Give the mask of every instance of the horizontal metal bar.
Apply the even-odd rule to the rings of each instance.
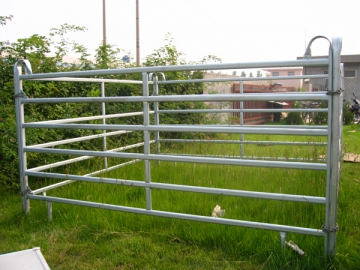
[[[207,154],[203,155],[199,154],[187,154],[167,153],[162,153],[160,154],[167,155],[174,155],[185,156],[206,157],[226,158],[233,159],[256,160],[264,160],[279,161],[283,161],[308,162],[311,160],[314,161],[314,159],[312,158],[297,158],[279,157],[255,156],[242,156],[236,155],[238,156],[232,155],[211,155]],[[325,163],[326,159],[325,157],[321,158],[315,158],[315,162],[320,162]]]
[[[309,146],[326,146],[328,142],[298,142],[276,141],[249,141],[243,140],[245,141],[235,140],[211,140],[189,139],[161,139],[158,141],[163,142],[172,142],[185,143],[183,142],[190,143],[207,143],[212,144],[216,143],[221,144],[234,144],[238,145],[245,144],[250,144],[269,145],[288,145]]]
[[[299,129],[322,129],[327,130],[328,128],[328,126],[324,125],[261,125],[261,127],[266,128],[278,128],[283,129],[281,128],[292,129],[290,128]],[[259,127],[259,125],[245,125],[248,127]]]
[[[22,124],[22,128],[40,128],[63,129],[77,129],[100,130],[121,130],[144,131],[157,131],[180,132],[193,132],[216,133],[245,134],[262,134],[285,135],[322,136],[327,136],[327,130],[323,129],[291,128],[285,128],[281,129],[275,128],[253,127],[241,126],[216,126],[182,125],[151,125],[147,126],[137,125],[125,125],[81,124],[48,124],[30,123]]]
[[[86,121],[95,120],[108,119],[113,118],[117,118],[133,116],[143,115],[143,112],[133,112],[131,113],[112,114],[108,115],[102,115],[87,117],[74,118],[60,119],[54,120],[40,121],[37,123],[68,123]],[[155,112],[151,111],[149,113],[153,114]]]
[[[75,175],[40,172],[25,172],[26,175],[30,176],[51,178],[60,179],[66,179],[78,181],[82,181],[96,183],[103,183],[107,184],[131,186],[137,187],[157,189],[171,190],[219,195],[223,195],[240,197],[251,198],[275,200],[321,204],[325,204],[326,198],[322,197],[308,196],[301,195],[283,194],[263,192],[258,192],[239,190],[203,187],[183,185],[170,184],[153,182],[149,183],[143,181],[137,180],[111,179],[113,178],[81,176]]]
[[[325,93],[318,92],[315,94],[307,95],[296,93],[280,93],[255,93],[239,95],[235,94],[193,95],[168,95],[148,96],[144,96],[100,97],[84,97],[62,98],[35,98],[21,99],[21,104],[32,104],[55,103],[85,103],[108,102],[177,102],[192,101],[196,102],[217,101],[285,101],[315,101],[328,100],[329,98]]]
[[[139,143],[130,145],[129,145],[122,147],[109,150],[106,152],[117,152],[131,149],[143,146],[144,144],[144,142]],[[150,140],[149,143],[152,144],[156,141],[154,140]]]
[[[82,156],[76,158],[64,160],[62,161],[49,164],[32,168],[29,168],[28,171],[42,171],[48,169],[59,167],[65,165],[74,163],[82,161],[89,159],[94,158],[94,156]]]
[[[53,81],[72,82],[83,82],[100,83],[104,82],[109,83],[128,84],[140,84],[144,83],[142,81],[132,80],[124,80],[112,79],[92,78],[81,78],[63,77],[60,77],[56,78],[52,78],[44,79],[46,78],[38,79],[32,79],[30,80],[39,81]],[[153,82],[149,80],[149,84],[153,84]]]
[[[48,169],[57,167],[73,163],[85,160],[92,158],[94,158],[94,156],[84,156],[76,158],[66,160],[59,162],[57,162],[49,164],[43,166],[35,167],[27,170],[32,171],[42,171]],[[139,147],[144,145],[144,143],[139,143],[137,144],[129,145],[122,147],[109,150],[105,151],[106,152],[115,152],[127,150]],[[156,142],[153,140],[149,142],[152,143]],[[30,147],[34,147],[36,146],[32,146]]]
[[[243,77],[225,78],[203,79],[181,80],[157,81],[157,84],[167,84],[188,83],[204,83],[215,82],[246,81],[250,81],[273,80],[282,80],[305,79],[319,79],[328,78],[328,75],[320,74],[318,75],[307,75],[285,76],[280,76],[258,77]],[[132,84],[142,84],[142,81],[130,80],[105,79],[97,78],[81,78],[63,77],[58,78],[38,79],[31,79],[37,81],[52,81],[75,82],[84,82],[103,83],[101,82],[109,83]],[[149,81],[148,80],[149,84],[153,84],[153,81]]]
[[[254,222],[239,220],[201,216],[170,212],[154,210],[148,210],[140,208],[121,206],[109,204],[100,203],[69,199],[58,198],[49,196],[43,196],[28,194],[27,197],[29,199],[52,202],[70,204],[95,208],[100,209],[112,210],[130,213],[142,214],[146,215],[162,217],[172,218],[211,223],[235,226],[277,231],[286,232],[290,232],[308,235],[319,236],[323,236],[326,234],[320,229],[315,229],[291,226],[266,223]]]
[[[77,71],[66,72],[48,73],[24,75],[19,75],[19,79],[23,80],[49,78],[74,77],[101,76],[106,75],[124,74],[159,72],[185,71],[200,70],[209,70],[232,69],[249,69],[260,68],[283,67],[309,67],[314,66],[329,65],[329,59],[324,58],[322,59],[300,60],[296,60],[269,62],[255,62],[233,63],[198,64],[188,65],[163,66],[145,67],[110,69],[97,70]]]
[[[301,108],[297,109],[201,109],[195,110],[197,109],[176,110],[159,110],[158,113],[237,113],[242,112],[246,113],[255,112],[265,112],[269,113],[276,112],[282,113],[280,112],[312,112],[316,113],[323,112],[328,112],[328,108],[322,109],[315,109],[317,108],[311,109],[304,109]]]
[[[24,151],[27,152],[46,153],[53,154],[61,154],[76,155],[87,156],[108,157],[115,158],[138,159],[146,160],[169,161],[178,162],[193,163],[212,164],[225,165],[246,166],[257,167],[278,168],[299,169],[322,170],[326,170],[327,165],[322,163],[310,163],[269,161],[259,160],[239,160],[219,158],[196,157],[163,155],[155,154],[124,153],[121,153],[81,150],[53,149],[43,148],[34,148],[24,147]]]
[[[286,76],[280,76],[258,77],[244,77],[224,78],[202,79],[177,80],[159,81],[156,83],[160,85],[165,84],[170,84],[191,83],[211,83],[232,82],[236,82],[243,81],[241,82],[252,81],[260,81],[279,80],[283,80],[304,79],[319,79],[328,78],[327,74],[321,74],[317,75],[308,75]]]
[[[28,146],[29,147],[49,147],[53,146],[62,145],[70,143],[83,141],[93,139],[112,136],[117,135],[134,132],[132,131],[127,131],[121,130],[123,131],[119,131],[104,133],[93,135],[80,137],[69,139],[64,140],[56,141],[40,144]]]
[[[67,179],[67,180],[47,186],[37,189],[32,191],[32,194],[37,194],[60,187],[66,185],[73,183],[76,180],[68,180],[70,178],[61,178],[63,179]],[[104,170],[106,170],[106,172],[117,169],[118,168],[133,164],[142,161],[140,160],[134,160],[127,162],[123,163],[110,167],[106,169],[90,173],[91,174],[87,174],[84,176],[90,176],[99,174],[104,172]],[[43,177],[47,178],[48,173],[44,172],[46,173],[42,173],[43,175],[39,177]],[[30,170],[29,170],[25,171],[30,174],[30,173],[35,172]]]

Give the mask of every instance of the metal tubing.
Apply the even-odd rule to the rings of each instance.
[[[195,154],[184,154],[168,153],[164,153],[164,155],[173,155],[186,156],[203,157],[207,157],[226,158],[235,159],[256,160],[262,160],[283,161],[293,161],[304,162],[315,161],[325,163],[326,159],[326,157],[318,158],[297,158],[277,157],[257,156],[246,156],[240,157],[242,156],[228,155],[213,155],[205,154],[207,155]]]
[[[244,126],[244,111],[243,113],[244,108],[243,101],[240,101],[240,117],[239,122],[240,126]],[[241,143],[240,146],[240,155],[242,158],[245,154],[244,153],[244,144]],[[243,95],[244,91],[243,86],[243,82],[241,81],[239,82],[240,86],[239,93],[241,95]],[[240,135],[240,142],[243,142],[244,140],[244,135],[242,132]]]
[[[253,127],[219,126],[202,126],[188,125],[190,126],[182,125],[165,125],[155,126],[151,125],[147,126],[137,125],[107,125],[85,124],[47,124],[27,123],[22,125],[23,128],[48,128],[57,129],[55,128],[64,129],[79,129],[100,130],[104,129],[111,130],[120,130],[143,131],[158,131],[181,132],[194,132],[217,133],[223,133],[236,134],[240,133],[249,134],[262,134],[285,135],[319,136],[327,136],[327,130],[321,129],[293,128],[286,128],[282,129],[274,128]]]
[[[39,121],[36,123],[69,123],[86,121],[95,120],[105,119],[116,118],[126,117],[131,116],[135,116],[139,115],[139,116],[143,114],[143,112],[134,112],[132,113],[127,113],[115,114],[105,115],[86,117],[73,118],[65,119],[50,120],[44,121]]]
[[[341,88],[340,63],[340,58],[342,46],[341,38],[333,38],[332,42],[332,46],[330,46],[331,66],[331,70],[329,67],[329,75],[330,91],[334,93],[331,97],[330,101],[331,103],[331,114],[329,117],[329,125],[331,132],[329,135],[328,171],[327,188],[327,192],[326,196],[327,200],[326,209],[326,220],[324,230],[327,232],[325,238],[325,256],[335,256],[337,224],[337,212],[338,196],[340,173],[342,149],[341,141],[342,123],[342,106],[343,100]]]
[[[324,237],[324,256],[333,256],[335,251],[337,224],[337,211],[338,189],[340,175],[342,114],[342,83],[340,71],[341,38],[335,38],[330,43],[328,59],[311,59],[310,46],[315,39],[326,37],[318,36],[310,41],[303,60],[270,62],[189,65],[150,67],[63,72],[44,74],[31,74],[31,66],[27,60],[19,60],[14,67],[15,97],[20,177],[23,211],[28,212],[30,208],[29,199],[48,201],[48,216],[51,221],[51,202],[58,202],[135,213],[205,222],[280,231],[282,249],[283,249],[287,233],[291,232]],[[152,182],[150,160],[173,162],[179,162],[256,167],[326,171],[327,176],[326,197],[320,197],[212,188]],[[320,204],[325,204],[325,225],[322,230],[282,225],[216,218],[152,210],[151,188],[190,192],[296,202]],[[80,181],[109,184],[133,186],[146,189],[146,209],[136,208],[46,196],[46,191],[74,182]],[[329,74],[254,78],[233,78],[176,80],[166,81],[163,72],[205,70],[248,69],[274,67],[300,67],[328,66]],[[22,89],[22,80],[33,80],[101,83],[101,97],[55,98],[27,98]],[[31,123],[24,123],[24,104],[79,103],[102,103],[102,114],[98,116],[53,120]],[[244,114],[254,112],[328,112],[328,126],[290,126],[266,125],[260,126],[244,125]],[[259,80],[280,79],[285,80],[306,78],[313,79],[329,78],[329,91],[310,93],[287,92],[275,93],[243,93],[243,82]],[[247,144],[272,145],[327,146],[326,158],[317,159],[245,156],[243,147]],[[158,95],[158,85],[185,83],[215,83],[224,81],[238,81],[240,85],[240,95],[228,94],[206,95]],[[182,142],[236,144],[240,144],[240,156],[235,156],[175,154],[160,154],[160,142]],[[159,125],[159,113],[240,113],[239,125]],[[69,139],[27,146],[25,140],[25,128],[79,129],[94,130],[102,130],[102,134]],[[328,101],[328,109],[307,108],[291,109],[244,109],[243,101]],[[104,169],[91,172],[83,176],[60,174],[40,171],[88,159],[94,157],[104,157]],[[240,109],[208,110],[159,110],[159,102],[221,102],[224,101],[240,102]],[[228,140],[190,140],[160,139],[159,132],[190,132],[240,134],[240,140],[235,142]],[[327,143],[259,141],[244,141],[244,134],[319,136],[327,136]],[[145,179],[139,180],[113,179],[94,176],[144,160]],[[76,155],[80,157],[28,169],[26,162],[26,152]],[[105,97],[105,83],[142,84],[143,96]],[[144,141],[115,149],[107,150],[106,137],[128,132],[142,132]],[[142,102],[144,111],[121,114],[106,115],[105,102]],[[59,149],[50,147],[103,137],[103,151]],[[28,176],[48,177],[63,181],[31,192],[28,186]],[[143,125],[111,125],[105,123],[108,118],[134,116],[143,116]],[[133,81],[76,77],[127,74],[142,73],[142,81]],[[107,157],[131,160],[108,168]],[[143,153],[118,152],[141,146],[145,149]],[[101,119],[103,124],[77,124],[77,122],[94,120]],[[156,142],[156,154],[150,153],[150,144]],[[150,124],[150,113],[155,113],[154,126]],[[149,84],[153,84],[153,96],[149,95]],[[154,111],[150,111],[149,106],[150,102],[154,102]],[[156,74],[162,74],[163,80],[159,82]],[[155,139],[150,141],[150,132],[154,132]],[[21,65],[25,67],[25,75],[21,75]],[[37,196],[40,192],[44,192],[44,196]],[[148,73],[154,81],[149,81]]]
[[[236,140],[208,140],[188,139],[162,139],[159,141],[164,142],[176,142],[181,143],[185,142],[192,143],[207,143],[211,144],[215,143],[224,144],[248,144],[269,145],[289,145],[310,146],[314,146],[316,145],[321,146],[325,146],[328,144],[325,142],[316,142],[312,143],[306,142],[297,142],[277,141],[244,141],[240,142]]]
[[[158,102],[154,102],[153,104],[154,108],[154,125],[158,125],[160,124],[159,119],[159,104]],[[154,82],[153,87],[153,95],[156,96],[158,95],[158,78],[156,74],[153,74],[152,77]],[[155,143],[156,147],[155,149],[155,153],[159,153],[161,149],[160,148],[160,143],[159,139],[160,139],[159,135],[159,131],[155,131]],[[163,77],[164,79],[164,76]]]
[[[32,194],[37,194],[50,190],[66,185],[73,183],[76,180],[66,180],[52,185],[51,185],[31,191]],[[94,172],[84,175],[84,177],[96,175],[101,173],[110,171],[122,167],[136,163],[141,161],[143,160],[130,160],[132,161],[125,162],[108,168],[103,170]],[[49,174],[45,172],[41,177],[47,178]],[[25,174],[30,175],[33,171],[28,170]],[[68,179],[68,177],[64,177],[60,179]]]
[[[90,207],[99,209],[103,209],[112,210],[130,213],[144,214],[146,215],[162,217],[172,218],[211,223],[243,227],[286,232],[299,233],[307,235],[319,236],[323,236],[324,234],[321,230],[315,229],[292,226],[281,225],[268,223],[254,222],[221,218],[217,218],[204,216],[193,215],[169,212],[164,211],[152,210],[147,210],[139,208],[130,207],[107,204],[84,201],[78,200],[57,198],[55,197],[47,197],[46,199],[53,202],[63,203]],[[39,200],[45,200],[42,196],[29,194],[31,195],[28,195],[30,199]]]
[[[315,113],[322,112],[328,112],[328,109],[304,109],[301,108],[297,109],[199,109],[179,110],[161,110],[157,112],[160,113],[234,113],[239,112],[237,113],[256,112],[317,112]]]
[[[52,81],[71,82],[83,82],[96,83],[100,83],[104,82],[106,83],[125,84],[142,84],[142,81],[132,80],[122,80],[114,79],[94,78],[81,78],[63,77],[60,77],[56,78],[48,78],[34,79],[30,79],[28,80],[39,81]],[[153,82],[149,82],[150,84]]]
[[[305,79],[321,79],[328,78],[328,75],[297,75],[292,77],[287,76],[265,77],[253,77],[233,78],[229,78],[201,79],[179,80],[159,81],[158,84],[167,84],[190,83],[209,83],[218,82],[244,81],[242,82],[250,81],[273,80],[282,80]],[[91,82],[100,83],[104,82],[108,83],[129,84],[142,84],[142,81],[130,80],[103,79],[99,78],[100,79],[94,78],[83,78],[59,77],[61,78],[33,79],[28,79],[35,81],[53,81],[76,82]],[[149,81],[149,85],[153,83],[152,81]]]
[[[21,79],[19,79],[22,72],[22,65],[27,73],[32,73],[30,61],[26,60],[20,60],[15,63],[14,69],[14,83],[16,120],[17,138],[18,147],[19,167],[20,184],[22,200],[22,209],[24,213],[28,213],[30,210],[30,203],[27,197],[28,183],[28,179],[24,172],[26,171],[27,167],[27,163],[26,154],[23,149],[26,145],[25,138],[25,128],[21,127],[24,122],[24,106],[21,102],[22,99],[27,98],[26,94],[23,92],[22,83]]]
[[[328,77],[328,75],[299,75],[295,76],[277,76],[271,77],[273,76],[265,77],[250,77],[230,78],[226,78],[204,79],[199,79],[179,80],[175,80],[161,81],[158,83],[159,85],[168,84],[191,83],[214,83],[229,82],[233,81],[237,82],[258,81],[279,80],[283,80],[304,79],[323,79]]]
[[[286,232],[280,232],[281,244],[281,250],[284,251],[285,249],[286,234]]]
[[[308,101],[328,101],[328,96],[324,93],[317,92],[316,94],[307,95],[296,93],[284,93],[280,94],[276,93],[268,94],[270,93],[238,95],[227,94],[211,95],[189,95],[145,96],[134,96],[112,97],[107,97],[103,98],[99,97],[85,97],[63,98],[34,98],[21,100],[21,104],[33,104],[56,103],[76,103],[115,102],[183,102],[184,100],[197,102],[214,101],[281,101],[285,100],[290,101],[299,101],[303,100]]]
[[[113,132],[99,134],[86,136],[70,139],[57,141],[55,141],[42,144],[32,145],[27,147],[50,147],[60,145],[68,144],[70,143],[83,141],[93,139],[105,137],[110,136],[118,135],[133,132],[131,131],[117,131]]]
[[[144,156],[148,156],[150,153],[150,135],[148,130],[144,129],[143,133],[144,139]],[[143,123],[144,127],[145,127],[149,126],[150,122],[149,111],[149,103],[145,101],[143,103]],[[151,183],[151,177],[150,160],[148,159],[144,159],[145,178],[145,182],[147,183]],[[145,72],[142,73],[143,85],[143,96],[145,97],[149,96],[148,78],[148,74]],[[151,190],[150,188],[146,188],[146,209],[151,211],[152,207],[152,201]]]
[[[92,158],[94,158],[94,156],[84,156],[76,158],[65,160],[66,161],[57,162],[49,164],[43,166],[35,167],[27,170],[30,171],[42,171],[51,168],[59,167],[60,166],[69,164],[85,160]],[[139,144],[135,144],[122,147],[109,150],[106,152],[115,152],[122,151],[139,147],[144,145],[144,143],[137,143]],[[154,143],[153,139],[150,143]]]
[[[27,171],[26,174],[30,176],[59,179],[66,179],[75,181],[79,181],[117,185],[130,186],[153,189],[174,190],[179,191],[201,193],[219,195],[235,196],[237,197],[254,198],[272,200],[276,200],[294,202],[321,204],[325,204],[326,198],[322,197],[298,195],[261,192],[257,192],[240,190],[236,190],[204,187],[181,185],[152,182],[148,183],[138,180],[134,180],[116,179],[100,177],[88,177],[90,175],[82,176],[67,174],[63,174],[40,172],[33,172]],[[32,192],[32,194],[43,192],[45,189],[39,189]]]
[[[106,113],[105,102],[103,102],[101,103],[102,107],[102,116],[103,116],[102,120],[102,124],[105,125],[106,125]],[[102,130],[103,138],[103,151],[106,151],[107,149],[107,141],[106,130]],[[101,97],[105,97],[105,84],[103,81],[101,84]],[[106,169],[108,165],[107,164],[107,157],[104,157],[104,168]]]
[[[123,153],[117,153],[81,150],[52,149],[44,148],[29,148],[25,147],[23,151],[30,152],[57,154],[84,155],[101,157],[108,156],[106,157],[118,158],[139,159],[146,160],[169,161],[191,163],[216,164],[221,165],[249,166],[254,167],[280,168],[297,169],[322,170],[326,170],[327,168],[326,164],[316,163],[308,163],[282,162],[274,161],[252,160],[236,160],[232,159],[197,157],[164,155],[154,154]]]
[[[139,73],[143,72],[147,73],[180,71],[209,70],[230,69],[251,69],[260,68],[283,67],[296,67],[311,66],[328,65],[329,60],[325,58],[323,59],[314,59],[310,61],[306,60],[292,60],[288,61],[266,62],[256,62],[234,63],[226,63],[204,64],[188,65],[166,66],[145,67],[113,69],[79,71],[65,72],[47,73],[27,75],[21,75],[20,78],[22,80],[35,79],[52,78],[73,77],[102,76],[106,75],[127,74]]]

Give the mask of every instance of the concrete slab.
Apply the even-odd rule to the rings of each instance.
[[[360,161],[360,155],[348,153],[344,153],[343,157],[343,161],[350,162],[355,162],[359,163]]]
[[[4,254],[0,255],[0,270],[51,270],[41,252],[39,247],[34,247],[36,248],[16,252]]]
[[[343,161],[346,162],[355,162],[360,163],[360,155],[356,154],[348,153],[343,153]],[[326,157],[325,155],[322,155],[318,158],[323,159],[327,158]]]

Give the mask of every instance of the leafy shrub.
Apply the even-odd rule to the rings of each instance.
[[[326,112],[319,112],[318,114],[317,112],[313,119],[314,123],[314,124],[319,125],[323,125],[327,124],[328,118],[328,113]],[[319,106],[319,108],[327,108],[328,106],[327,102],[321,102]]]
[[[58,28],[52,28],[49,37],[34,35],[29,38],[22,38],[12,43],[0,41],[0,104],[0,136],[2,137],[0,151],[0,187],[19,188],[18,161],[18,151],[13,94],[14,93],[13,68],[18,59],[26,59],[30,61],[33,73],[41,73],[84,70],[99,68],[118,68],[133,67],[135,64],[124,64],[118,55],[120,51],[109,44],[100,46],[97,51],[95,64],[87,59],[88,54],[85,47],[73,41],[69,41],[65,36],[67,32],[85,31],[85,28],[66,24]],[[62,103],[60,104],[31,104],[24,106],[25,122],[43,121],[61,118],[71,118],[97,115],[101,115],[101,103]],[[91,97],[100,95],[100,87],[98,83],[89,83],[81,82],[73,83],[67,82],[23,81],[24,91],[29,98],[62,97]],[[27,145],[42,143],[95,134],[102,131],[59,129],[26,129],[26,135]],[[169,44],[162,47],[146,58],[144,66],[173,65],[181,65],[186,64],[182,53],[177,50],[171,39]],[[142,87],[138,85],[116,84],[107,83],[106,88],[106,96],[135,96],[142,95]],[[164,85],[158,89],[160,94],[202,94],[202,84],[190,84]],[[189,113],[179,114],[161,115],[161,122],[168,124],[195,124],[203,121],[205,116],[198,114]],[[139,131],[122,136],[109,137],[107,141],[108,148],[115,148],[141,141],[143,135]],[[142,103],[117,103],[106,103],[106,114],[133,112],[142,110]],[[27,166],[32,167],[59,161],[60,156],[35,153],[28,153]],[[159,104],[160,109],[186,109],[203,108],[204,104],[199,102],[164,102]],[[203,71],[184,71],[182,72],[167,72],[166,80],[195,79],[203,78]],[[75,148],[98,150],[102,149],[102,140],[92,140],[60,146],[64,148]],[[142,124],[142,118],[138,116],[109,119],[105,123],[112,124]],[[80,54],[79,63],[63,63],[61,59],[71,51]],[[108,78],[135,80],[141,79],[141,74],[129,74],[125,75],[115,75]],[[183,133],[163,133],[161,137],[174,136],[188,136]],[[50,48],[55,48],[55,57],[50,57],[44,55],[50,52]],[[209,60],[219,60],[212,56],[201,60],[201,64]],[[100,123],[98,120],[91,123]]]
[[[344,124],[351,124],[353,121],[354,117],[353,113],[349,110],[351,104],[349,102],[345,101],[344,104],[343,108],[343,112]]]
[[[301,114],[300,112],[290,112],[285,119],[285,123],[288,125],[303,125],[304,123],[302,119]],[[294,108],[299,108],[301,107],[301,103],[299,102],[294,102],[292,106]]]

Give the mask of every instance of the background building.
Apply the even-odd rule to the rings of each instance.
[[[360,55],[341,55],[341,61],[344,65],[344,100],[351,102],[352,93],[356,93],[357,96],[360,97],[360,79],[359,75],[360,69]],[[328,86],[328,79],[310,79],[307,83],[310,91],[325,91]],[[323,66],[316,67],[305,67],[303,71],[305,75],[324,74],[328,74],[327,67]],[[318,56],[313,58],[327,58],[327,56]],[[298,57],[297,59],[302,59],[302,57]],[[305,81],[304,86],[305,88]]]
[[[264,70],[267,77],[272,76],[272,77],[283,76],[298,76],[303,75],[303,68],[301,67],[285,67],[283,68],[276,68],[262,69]],[[303,80],[301,79],[288,79],[284,80],[280,79],[278,80],[273,80],[269,83],[270,85],[279,84],[286,87],[294,87],[298,89],[303,87]]]

